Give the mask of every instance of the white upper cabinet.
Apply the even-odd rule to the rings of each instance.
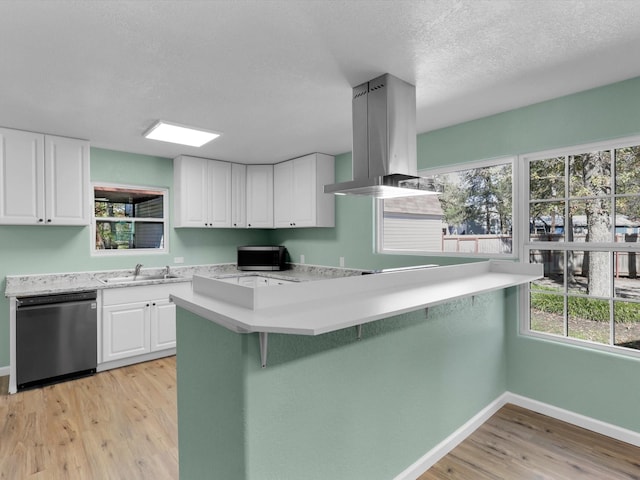
[[[246,219],[246,198],[247,194],[246,187],[246,179],[247,165],[239,164],[232,164],[231,179],[231,227],[236,228],[246,228],[247,224]]]
[[[46,222],[56,225],[88,225],[90,221],[89,208],[91,195],[89,165],[89,142],[85,141],[55,136],[45,135],[45,214]]]
[[[274,223],[276,228],[325,227],[335,227],[335,200],[333,194],[324,194],[323,185],[334,183],[334,157],[325,154],[315,153],[274,165]]]
[[[274,165],[274,224],[275,228],[292,228],[293,210],[292,202],[293,198],[293,161],[285,161]]]
[[[273,165],[246,165],[186,156],[174,158],[174,205],[175,227],[260,228],[335,227],[335,201],[333,195],[323,193],[323,185],[334,183],[334,156],[316,153]]]
[[[0,223],[20,225],[88,225],[90,221],[89,142],[80,140],[9,129],[0,128]]]
[[[202,228],[213,227],[222,228],[231,226],[231,163],[194,157],[181,156],[174,159],[174,203],[175,227],[197,227]]]
[[[209,226],[212,227],[222,228],[231,226],[231,163],[216,161],[208,161],[209,193]]]
[[[207,159],[181,156],[174,159],[174,205],[175,227],[208,227],[208,186]]]
[[[246,212],[247,222],[247,227],[252,228],[274,228],[273,203],[273,165],[247,165],[246,182],[247,196],[246,194],[247,204]]]

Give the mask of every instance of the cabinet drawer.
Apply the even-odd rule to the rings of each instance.
[[[153,285],[129,286],[116,288],[104,289],[102,296],[104,306],[135,302],[143,300],[160,299],[168,299],[171,294],[185,294],[191,292],[191,282],[180,282],[176,283]]]

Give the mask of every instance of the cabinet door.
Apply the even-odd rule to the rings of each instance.
[[[172,348],[176,346],[176,305],[168,300],[155,300],[151,302],[151,351],[155,351]]]
[[[103,310],[102,361],[105,362],[134,356],[150,352],[150,302],[138,302],[129,304],[106,306]]]
[[[206,159],[182,156],[174,159],[174,205],[175,227],[197,227],[204,228],[209,226],[208,213],[208,167]]]
[[[273,165],[247,165],[247,227],[252,228],[273,228]]]
[[[208,211],[209,227],[223,228],[231,226],[231,164],[226,162],[207,160],[208,168]]]
[[[231,226],[235,228],[246,228],[246,197],[247,193],[246,184],[246,173],[247,169],[246,165],[238,164],[233,163],[232,165],[231,200]]]
[[[30,132],[0,128],[0,224],[31,225],[45,222],[44,173],[44,135]]]
[[[292,199],[291,203],[293,226],[300,227],[311,227],[316,225],[316,200],[317,196],[316,187],[316,154],[298,158],[292,161],[292,178],[291,182],[292,192]]]
[[[293,211],[293,179],[294,161],[287,161],[274,165],[274,224],[275,228],[289,228],[294,226]]]
[[[45,222],[54,225],[86,225],[90,224],[89,207],[90,190],[89,171],[89,142],[75,139],[45,135]]]

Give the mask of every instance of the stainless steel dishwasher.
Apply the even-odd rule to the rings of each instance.
[[[18,298],[16,308],[16,374],[18,390],[48,384],[95,373],[97,364],[97,313],[96,290],[70,293]]]

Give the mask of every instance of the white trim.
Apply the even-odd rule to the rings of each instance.
[[[518,163],[523,164],[519,191],[521,243],[518,247],[522,255],[521,262],[530,263],[530,252],[537,250],[542,251],[559,251],[563,252],[578,251],[602,251],[611,254],[615,252],[638,252],[637,244],[616,242],[612,231],[610,241],[605,243],[569,242],[567,238],[557,242],[534,242],[529,236],[530,202],[539,202],[550,201],[564,203],[564,218],[568,216],[567,206],[574,199],[569,190],[569,163],[566,157],[594,151],[611,151],[612,170],[611,175],[611,192],[605,197],[611,200],[611,213],[614,218],[616,214],[616,198],[637,197],[637,194],[617,194],[613,184],[615,177],[615,149],[640,145],[640,136],[630,136],[619,138],[522,154],[518,156]],[[567,332],[566,311],[565,305],[565,326],[563,335],[534,331],[530,325],[531,314],[530,303],[532,291],[530,287],[522,288],[519,329],[519,334],[524,337],[534,338],[551,341],[560,344],[577,346],[591,350],[608,352],[627,357],[636,358],[640,357],[640,351],[615,345],[613,329],[614,323],[614,313],[611,308],[609,323],[610,328],[609,343],[598,343],[569,337]],[[530,165],[533,161],[564,157],[565,166],[564,177],[564,194],[558,198],[548,199],[530,199]],[[562,290],[559,294],[563,296],[565,303],[569,297],[577,297],[581,296],[569,292],[566,277]],[[611,302],[616,300],[615,289],[611,288],[609,297],[595,297],[587,295],[586,298],[599,298]],[[610,268],[612,288],[614,280],[612,263]],[[564,268],[567,268],[565,254],[564,259]],[[581,199],[593,197],[578,197]]]
[[[10,366],[5,366],[7,367],[0,367],[0,377],[9,375],[10,373]]]
[[[17,392],[17,383],[16,360],[16,298],[12,296],[9,300],[9,305],[10,335],[9,339],[10,347],[9,380],[8,391],[11,395]]]
[[[473,169],[489,167],[510,163],[514,163],[517,159],[517,154],[509,154],[511,155],[506,155],[479,160],[466,162],[462,162],[454,164],[449,164],[436,167],[430,167],[418,170],[418,176],[424,176],[449,173]]]
[[[414,480],[424,473],[463,441],[507,403],[504,398],[507,394],[507,391],[484,408],[423,456],[410,466],[394,478],[394,480]]]
[[[93,257],[106,257],[136,255],[164,255],[169,254],[170,250],[169,240],[170,232],[170,206],[169,199],[170,191],[169,187],[142,185],[136,185],[113,182],[103,182],[97,181],[91,183],[91,197],[90,201],[91,215],[90,255]],[[96,231],[97,230],[95,212],[95,191],[96,187],[112,187],[121,189],[136,190],[152,190],[163,196],[163,218],[146,218],[136,219],[136,217],[123,217],[122,221],[131,223],[140,222],[162,222],[163,226],[163,248],[146,248],[103,250],[97,250],[95,247]],[[99,220],[113,220],[118,218],[104,217]]]
[[[640,446],[640,432],[637,432],[573,412],[542,402],[509,392],[507,392],[500,398],[504,398],[505,403],[510,403],[576,426],[592,431],[635,446]]]
[[[170,356],[176,355],[176,347],[166,349],[135,356],[114,360],[108,362],[98,363],[96,371],[101,372],[134,364],[148,361]]]
[[[494,166],[510,164],[512,171],[512,180],[511,184],[512,194],[512,237],[511,241],[512,249],[510,253],[482,253],[460,252],[442,252],[434,250],[395,250],[385,248],[383,227],[384,215],[384,206],[383,199],[374,199],[373,211],[374,223],[374,253],[393,255],[429,256],[438,257],[504,259],[518,259],[520,254],[519,248],[522,243],[519,237],[517,215],[520,200],[517,191],[520,176],[519,157],[515,155],[507,155],[492,158],[437,167],[422,169],[418,171],[418,176],[440,175],[479,168],[489,168]]]
[[[550,417],[612,438],[636,446],[640,446],[640,432],[633,431],[570,411],[516,394],[506,391],[441,442],[406,469],[395,477],[394,480],[415,480],[467,438],[501,408],[508,403],[513,404]]]
[[[629,136],[589,143],[568,146],[541,151],[531,152],[519,155],[519,157],[527,161],[534,160],[538,160],[560,156],[582,154],[580,153],[592,152],[602,150],[612,150],[636,145],[640,144],[640,136]]]

